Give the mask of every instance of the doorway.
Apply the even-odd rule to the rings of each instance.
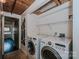
[[[3,34],[4,38],[3,41],[4,39],[4,45],[3,43],[4,47],[3,46],[4,50],[4,54],[5,54],[15,51],[19,49],[19,19],[8,17],[5,16],[4,19],[4,25],[3,30],[4,28],[3,32],[4,30]]]

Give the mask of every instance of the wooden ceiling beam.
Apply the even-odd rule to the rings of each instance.
[[[11,13],[12,13],[16,5],[16,1],[18,0],[14,0],[14,4],[13,2]]]

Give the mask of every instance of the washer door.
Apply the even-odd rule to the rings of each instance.
[[[33,42],[31,41],[29,41],[28,44],[28,49],[30,54],[33,55],[35,54],[35,47]]]
[[[46,46],[42,48],[41,53],[42,59],[63,59],[61,57],[56,50],[50,47]]]

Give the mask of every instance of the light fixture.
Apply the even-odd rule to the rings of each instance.
[[[0,0],[0,3],[6,3],[6,0]]]

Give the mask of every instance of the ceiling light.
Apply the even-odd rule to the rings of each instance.
[[[0,0],[0,3],[6,3],[6,0]]]

